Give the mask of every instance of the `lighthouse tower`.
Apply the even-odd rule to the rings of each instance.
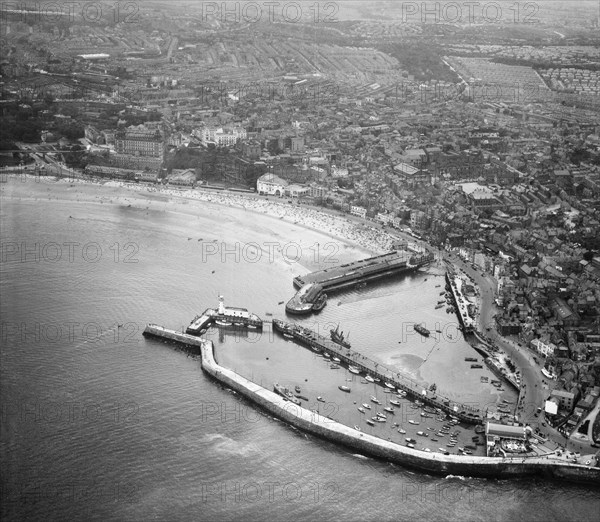
[[[224,304],[224,298],[223,296],[219,296],[218,314],[220,315],[224,315],[226,310]]]

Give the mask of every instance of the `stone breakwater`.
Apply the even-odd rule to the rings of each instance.
[[[201,362],[203,371],[273,415],[302,430],[353,449],[367,455],[436,474],[506,478],[530,475],[539,475],[551,478],[589,483],[600,487],[600,469],[576,464],[560,463],[544,458],[509,458],[449,455],[425,452],[396,444],[356,430],[295,404],[228,369],[219,365],[214,358],[214,348],[211,341],[203,341],[201,348]]]

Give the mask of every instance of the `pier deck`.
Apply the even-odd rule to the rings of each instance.
[[[413,271],[430,263],[432,259],[431,254],[417,255],[412,255],[405,252],[391,252],[385,254],[341,265],[331,267],[294,278],[293,283],[296,288],[300,288],[310,283],[318,283],[327,291],[344,288],[360,282],[378,279],[407,271]]]
[[[275,329],[288,332],[297,340],[312,348],[338,357],[343,362],[348,365],[354,366],[364,373],[380,379],[382,383],[387,382],[404,391],[409,395],[427,404],[441,409],[447,413],[469,423],[476,424],[483,422],[483,418],[481,410],[448,399],[434,392],[399,372],[395,372],[376,362],[352,350],[341,346],[313,331],[295,324],[285,322],[274,319],[273,324]]]

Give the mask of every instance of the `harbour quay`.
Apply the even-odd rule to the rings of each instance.
[[[412,397],[435,408],[438,408],[464,422],[472,424],[479,424],[483,422],[483,415],[480,409],[453,401],[420,384],[406,376],[392,370],[350,349],[346,348],[311,330],[293,323],[287,323],[277,319],[273,319],[273,329],[284,334],[291,335],[294,339],[318,352],[324,352],[337,357],[348,366],[354,366],[362,373],[378,379],[383,383],[387,383],[405,392]]]

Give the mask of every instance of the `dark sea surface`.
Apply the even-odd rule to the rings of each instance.
[[[263,318],[285,317],[283,303],[293,295],[292,277],[327,265],[321,246],[335,244],[335,261],[344,262],[365,257],[365,250],[346,246],[321,233],[247,211],[204,204],[172,205],[158,198],[147,207],[138,203],[89,203],[58,200],[2,198],[2,261],[0,268],[2,335],[0,386],[2,407],[1,442],[2,520],[595,520],[599,513],[598,489],[535,479],[508,481],[432,476],[367,458],[296,430],[262,412],[203,374],[198,359],[163,343],[141,337],[146,322],[181,330],[203,309],[217,305],[217,295],[224,295],[228,305],[246,307]],[[331,296],[322,313],[299,321],[324,333],[337,324],[349,334],[353,349],[425,383],[432,383],[455,399],[487,405],[515,393],[508,390],[502,395],[478,378],[488,370],[471,370],[464,356],[478,356],[453,327],[456,318],[435,306],[445,282],[436,268],[428,274],[416,274]],[[334,371],[308,351],[266,330],[263,334],[210,331],[219,361],[271,389],[273,383],[300,384],[312,401],[318,394],[334,405],[345,399],[336,387],[350,377],[343,369]],[[445,332],[438,342],[410,333],[414,321]],[[302,247],[303,258],[295,263],[293,251],[278,250],[294,240]],[[360,415],[348,413],[339,419],[352,425]],[[372,389],[364,388],[354,400],[367,398]],[[262,247],[262,256],[257,255],[250,241]],[[277,242],[270,259],[268,242]],[[225,244],[233,254],[221,257]],[[353,394],[363,385],[352,381]]]

